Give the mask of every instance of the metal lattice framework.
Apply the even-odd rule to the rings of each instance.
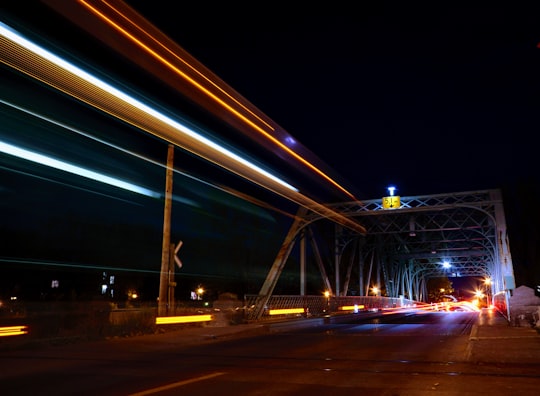
[[[352,275],[356,271],[359,278],[359,293],[368,295],[370,284],[382,285],[388,297],[405,296],[411,300],[426,301],[426,280],[435,277],[481,277],[490,279],[492,295],[515,288],[513,269],[508,240],[501,192],[497,190],[480,191],[421,196],[399,197],[401,203],[396,208],[386,209],[381,200],[354,201],[328,205],[334,210],[360,222],[367,230],[367,234],[359,234],[334,223],[332,231],[316,238],[313,231],[317,223],[330,220],[302,207],[290,230],[259,294],[259,307],[266,304],[296,242],[300,242],[300,261],[308,258],[306,238],[312,242],[312,257],[318,264],[326,289],[336,296],[347,296]],[[320,253],[321,240],[326,244],[333,244],[334,257],[325,260]],[[300,294],[305,293],[302,285]]]

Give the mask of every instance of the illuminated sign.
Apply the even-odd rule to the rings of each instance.
[[[383,197],[382,201],[382,205],[383,209],[392,209],[399,208],[400,206],[400,196],[389,196],[387,197]]]

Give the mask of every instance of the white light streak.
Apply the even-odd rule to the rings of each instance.
[[[298,190],[293,186],[232,152],[201,135],[184,125],[170,118],[101,80],[28,40],[6,25],[0,22],[0,34],[12,41],[24,47],[39,56],[48,60],[57,66],[75,75],[93,85],[111,94],[120,100],[133,106],[172,127],[178,131],[225,155],[234,161],[250,168],[266,178],[278,183],[287,188],[298,193]]]
[[[160,198],[160,194],[148,189],[105,175],[62,161],[25,149],[0,141],[0,152],[2,152],[13,156],[61,170],[70,173],[117,187],[153,198]]]
[[[98,138],[88,133],[72,127],[68,125],[14,104],[0,99],[0,103],[9,106],[34,117],[65,129],[69,131],[93,140],[99,143],[115,149],[121,152],[135,157],[141,159],[154,165],[166,168],[166,166],[158,162],[129,150],[125,149],[122,147]],[[195,207],[200,207],[200,205],[192,200],[177,195],[173,195],[171,200]],[[197,181],[214,187],[213,185],[181,171],[174,170],[174,172],[181,175]]]

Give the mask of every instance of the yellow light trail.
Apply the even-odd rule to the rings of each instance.
[[[344,311],[349,311],[361,309],[363,309],[366,307],[363,305],[354,305],[350,306],[342,306],[337,309]]]
[[[305,312],[304,308],[287,308],[283,309],[270,309],[268,313],[270,314],[268,315],[274,315],[293,314],[300,314]]]
[[[8,326],[0,327],[0,337],[14,336],[27,334],[28,332],[28,326],[24,325],[15,325],[13,326]]]
[[[160,317],[156,317],[156,325],[165,324],[175,324],[186,323],[205,322],[213,320],[213,316],[209,314],[204,315],[203,314],[199,315],[192,315],[178,316]]]

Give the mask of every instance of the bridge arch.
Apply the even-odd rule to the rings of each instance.
[[[426,281],[432,277],[481,277],[490,279],[491,296],[504,294],[507,300],[511,291],[515,288],[513,270],[501,194],[499,190],[478,191],[408,197],[401,197],[401,207],[389,210],[383,209],[381,200],[356,201],[329,205],[332,209],[351,217],[359,217],[368,233],[359,234],[337,224],[333,227],[334,233],[332,240],[327,239],[326,243],[333,245],[330,249],[334,254],[324,260],[316,247],[312,252],[320,270],[326,290],[333,290],[336,296],[348,295],[351,275],[355,268],[359,279],[358,292],[367,294],[368,286],[374,273],[389,297],[406,296],[410,299],[423,301],[427,298]],[[292,226],[272,269],[259,294],[262,305],[272,295],[272,289],[298,241],[300,261],[308,260],[306,246],[302,241],[316,221],[329,220],[304,208],[297,215],[298,220]],[[354,241],[359,241],[360,253],[355,249],[348,249]],[[450,269],[442,268],[443,259],[451,262]],[[329,275],[334,272],[333,287]],[[370,266],[363,265],[371,258]],[[302,280],[305,274],[299,274]],[[345,282],[341,283],[342,275]]]

